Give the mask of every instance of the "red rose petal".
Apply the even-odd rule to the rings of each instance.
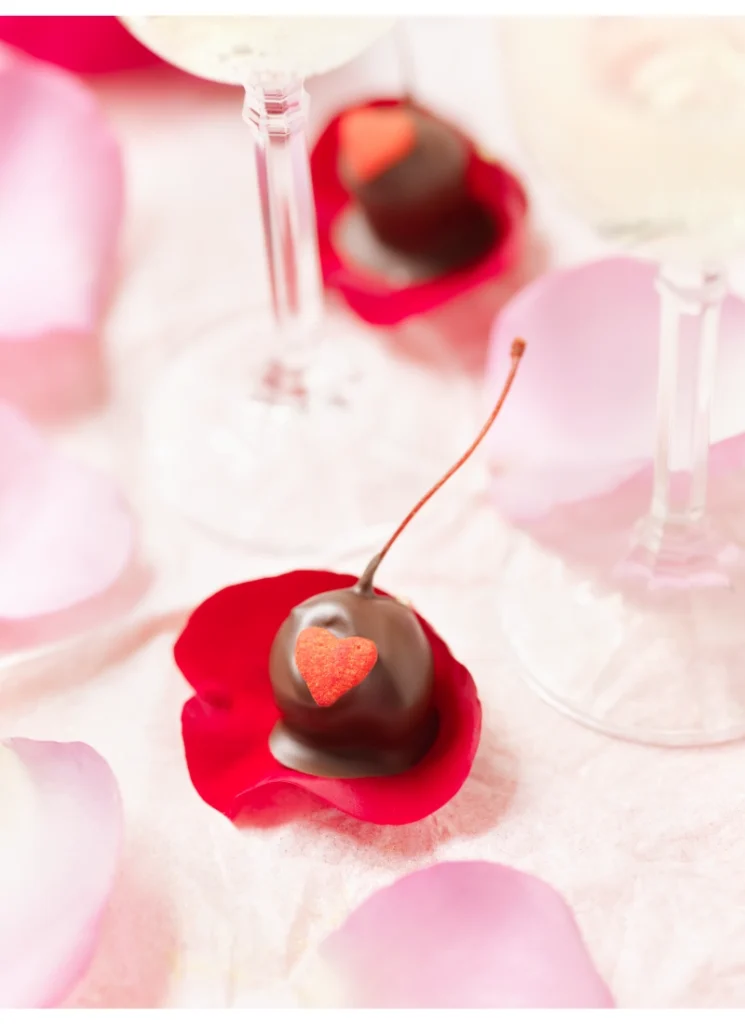
[[[279,716],[273,698],[268,672],[269,651],[276,632],[293,606],[318,593],[351,586],[357,578],[323,571],[300,571],[232,586],[209,598],[194,612],[173,649],[178,666],[198,694],[183,707],[182,730],[187,764],[193,785],[206,802],[232,819],[251,806],[251,792],[268,785],[289,784],[304,790],[353,817],[377,824],[408,824],[433,814],[457,793],[469,775],[480,737],[481,709],[473,679],[425,620],[419,618],[433,650],[436,706],[440,716],[440,733],[429,753],[413,768],[395,777],[348,780],[325,779],[302,774],[281,766],[268,751],[268,735]]]
[[[471,154],[468,175],[471,193],[492,215],[498,228],[493,247],[484,258],[473,264],[429,281],[402,288],[397,288],[361,268],[349,265],[334,244],[334,223],[349,204],[350,198],[338,175],[339,133],[341,115],[331,121],[314,147],[311,158],[322,270],[326,286],[340,292],[351,309],[366,322],[380,326],[392,326],[412,316],[423,314],[444,304],[476,286],[506,274],[517,266],[525,251],[528,204],[526,195],[519,181],[504,167],[481,157],[470,142]],[[367,105],[367,109],[399,108],[399,100],[376,100]]]
[[[227,706],[251,692],[255,695],[256,691],[250,684],[252,679],[266,675],[271,646],[276,633],[292,607],[328,587],[320,583],[316,589],[306,577],[318,574],[296,572],[234,585],[215,593],[195,609],[174,646],[174,656],[179,669],[199,696],[217,706]],[[354,582],[353,577],[341,577],[321,572],[322,577],[332,580],[343,579],[337,586],[347,586]],[[270,690],[266,697],[273,704]]]
[[[159,59],[132,36],[118,18],[113,16],[6,16],[0,17],[0,39],[39,59],[82,74],[113,72],[149,66],[160,63]]]

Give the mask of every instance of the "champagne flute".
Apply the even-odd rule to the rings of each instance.
[[[717,367],[718,323],[727,288],[725,266],[745,245],[745,21],[739,19],[566,18],[510,21],[503,26],[503,51],[507,84],[519,134],[532,158],[554,180],[568,202],[606,238],[658,263],[657,289],[660,297],[658,404],[653,486],[649,509],[610,571],[598,574],[573,568],[526,538],[519,542],[501,580],[501,617],[526,677],[546,700],[584,724],[635,742],[685,746],[727,741],[745,735],[745,652],[740,637],[745,615],[745,557],[738,541],[717,520],[707,500],[710,419]],[[587,529],[602,534],[603,524],[584,524]]]
[[[125,17],[130,32],[166,60],[203,78],[244,87],[243,116],[253,135],[274,322],[213,331],[191,347],[166,376],[146,419],[146,446],[160,486],[180,511],[218,535],[253,545],[262,553],[317,558],[373,547],[387,532],[406,493],[415,495],[428,471],[447,462],[449,447],[460,444],[460,434],[442,416],[432,389],[454,410],[458,405],[459,387],[417,366],[408,366],[392,358],[374,335],[350,316],[325,314],[308,150],[306,77],[344,64],[388,31],[394,21],[376,17]]]

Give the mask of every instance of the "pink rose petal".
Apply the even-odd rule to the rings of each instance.
[[[91,598],[111,586],[132,559],[134,548],[134,527],[131,515],[116,487],[105,476],[56,453],[16,411],[0,403],[0,619],[15,620],[51,614]]]
[[[123,211],[123,167],[119,149],[92,92],[72,74],[4,49],[0,50],[0,228],[4,242],[0,249],[0,341],[28,341],[51,335],[86,335],[95,330],[112,276],[117,238]]]
[[[122,839],[122,808],[116,781],[107,763],[86,744],[42,742],[16,738],[0,744],[0,810],[2,845],[0,860],[0,1008],[33,1008],[54,1006],[61,1001],[83,975],[91,961],[101,920],[114,882]]]
[[[654,285],[656,266],[628,258],[612,258],[549,273],[529,285],[502,310],[493,327],[487,381],[487,404],[503,380],[513,337],[520,336],[529,342],[516,388],[501,414],[500,428],[487,439],[488,456],[494,472],[494,496],[501,511],[517,519],[534,518],[559,504],[577,501],[611,490],[639,470],[652,457],[655,429],[659,303]],[[725,302],[721,330],[721,354],[713,423],[713,439],[717,442],[745,431],[745,408],[739,398],[745,388],[745,303],[731,295]]]
[[[571,911],[557,891],[535,877],[501,865],[478,861],[442,863],[410,874],[374,894],[348,917],[347,921],[322,944],[315,971],[305,977],[303,992],[312,991],[315,1005],[341,1005],[362,1008],[612,1008],[613,998],[592,964]]]

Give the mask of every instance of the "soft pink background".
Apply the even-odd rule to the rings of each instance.
[[[123,141],[129,187],[129,210],[119,286],[104,337],[113,377],[108,406],[58,433],[61,446],[119,474],[144,522],[143,546],[155,569],[154,587],[134,618],[1,676],[3,734],[90,742],[109,761],[121,783],[127,823],[127,853],[94,968],[69,1003],[76,1006],[230,1006],[282,1001],[292,968],[366,895],[407,870],[444,858],[491,858],[534,872],[553,884],[572,904],[593,956],[622,1006],[732,1007],[745,1005],[745,805],[741,748],[696,752],[665,752],[623,745],[585,731],[546,708],[518,681],[497,628],[495,605],[501,563],[513,535],[482,502],[467,505],[468,485],[454,482],[391,557],[380,585],[411,598],[474,673],[484,703],[485,733],[472,776],[453,803],[424,823],[398,829],[364,825],[289,794],[282,805],[266,811],[264,828],[236,829],[201,802],[188,784],[181,748],[178,714],[188,691],[171,662],[172,641],[188,607],[219,586],[277,568],[213,544],[173,517],[139,474],[136,425],[151,382],[168,359],[202,329],[232,319],[238,325],[265,306],[266,293],[252,156],[238,94],[158,70],[95,84]],[[413,33],[420,94],[521,168],[524,162],[512,137],[499,90],[493,27],[482,23],[434,19]],[[331,113],[335,103],[397,84],[389,43],[353,66],[313,85],[316,122]],[[536,219],[550,240],[554,263],[590,257],[601,249],[543,188],[534,189]],[[453,83],[442,72],[457,53],[467,54]]]

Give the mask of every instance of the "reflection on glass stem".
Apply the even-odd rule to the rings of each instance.
[[[654,584],[688,577],[690,583],[725,584],[728,576],[717,567],[727,562],[727,551],[709,532],[706,521],[706,500],[711,411],[716,375],[719,322],[727,285],[721,270],[687,271],[663,264],[658,275],[657,287],[660,297],[660,324],[657,429],[654,462],[654,481],[650,512],[639,525],[629,562],[649,573]]]

